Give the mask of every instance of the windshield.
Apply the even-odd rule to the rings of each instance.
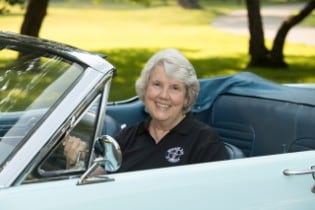
[[[65,60],[60,57],[56,56],[41,54],[39,52],[33,53],[29,51],[25,52],[18,51],[18,47],[7,46],[9,48],[3,48],[0,52],[0,165],[2,165],[8,157],[24,143],[27,141],[27,137],[30,136],[35,127],[41,122],[54,106],[58,103],[65,93],[73,84],[83,71],[83,68],[77,64]]]

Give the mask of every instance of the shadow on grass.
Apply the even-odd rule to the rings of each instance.
[[[187,57],[191,61],[195,68],[199,78],[205,78],[209,77],[230,75],[244,71],[249,71],[255,73],[260,76],[273,81],[281,83],[313,82],[315,82],[315,56],[287,56],[287,60],[290,66],[288,69],[278,69],[256,68],[247,68],[246,66],[248,62],[248,55],[244,54],[234,54],[233,56],[219,57],[208,57],[199,59]],[[147,60],[160,49],[147,49],[130,48],[126,49],[118,49],[105,51],[103,50],[97,51],[107,55],[109,60],[117,69],[117,74],[113,80],[109,98],[110,101],[124,100],[136,95],[134,88],[134,84]],[[191,50],[185,49],[179,49],[184,54],[194,53]]]

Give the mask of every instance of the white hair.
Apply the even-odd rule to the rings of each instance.
[[[199,84],[194,67],[192,65],[185,56],[176,49],[165,49],[160,51],[159,51],[152,56],[147,62],[141,72],[140,76],[137,80],[135,86],[137,94],[142,101],[144,101],[144,96],[147,86],[149,79],[150,74],[154,67],[158,65],[163,65],[166,73],[170,78],[178,80],[184,83],[187,91],[187,98],[188,104],[184,108],[183,112],[185,113],[189,112],[196,99],[198,95],[199,89]]]

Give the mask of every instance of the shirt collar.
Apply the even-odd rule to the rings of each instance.
[[[190,133],[192,128],[190,121],[191,118],[193,117],[191,113],[187,113],[184,119],[170,131],[175,132],[182,134],[182,135],[186,135]],[[138,134],[142,134],[146,132],[148,132],[149,124],[151,120],[151,117],[149,117],[144,120],[144,121],[140,123],[138,131]]]

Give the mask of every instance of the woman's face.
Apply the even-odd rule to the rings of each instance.
[[[144,102],[148,111],[151,115],[152,119],[161,122],[171,123],[176,123],[182,119],[183,113],[182,111],[184,106],[187,105],[186,90],[185,85],[183,82],[169,78],[166,74],[163,65],[157,65],[151,72],[146,90],[144,96]]]

